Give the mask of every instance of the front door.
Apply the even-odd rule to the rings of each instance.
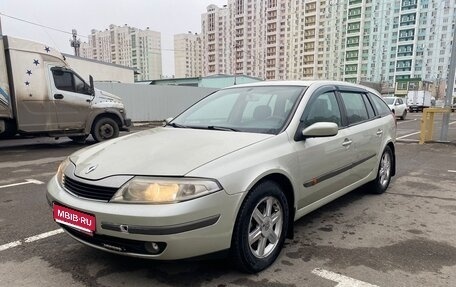
[[[339,128],[338,134],[332,137],[312,138],[308,138],[302,141],[293,142],[299,160],[301,179],[301,188],[298,200],[298,208],[302,208],[319,200],[337,191],[350,184],[352,180],[349,169],[352,159],[351,144],[348,139],[346,131],[343,127],[341,110],[334,90],[326,88],[315,93],[311,98],[308,103],[301,120],[300,130],[317,122],[333,122],[338,124]]]
[[[88,116],[90,112],[92,96],[88,85],[75,73],[71,70],[58,67],[52,67],[50,70],[51,91],[52,90],[51,98],[55,103],[56,114],[60,129],[67,130],[81,130],[85,127]]]

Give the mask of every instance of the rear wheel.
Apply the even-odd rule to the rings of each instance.
[[[406,119],[407,111],[405,108],[404,111],[401,117],[401,120],[405,120]]]
[[[70,139],[76,143],[81,143],[81,144],[85,143],[86,139],[87,139],[88,135],[84,135],[80,136],[69,136]]]
[[[385,192],[388,187],[391,180],[392,174],[392,170],[394,162],[393,155],[391,150],[389,146],[386,146],[381,158],[376,179],[369,183],[369,189],[372,193],[381,194]]]
[[[0,134],[0,139],[6,139],[13,138],[17,133],[17,129],[16,122],[13,120],[6,120],[5,123],[5,131],[1,133]]]
[[[256,186],[247,196],[238,214],[233,234],[231,251],[234,263],[241,271],[249,273],[255,273],[263,270],[272,264],[278,256],[283,246],[288,227],[289,209],[287,200],[281,189],[275,182],[269,181],[265,181]]]
[[[104,117],[99,119],[94,123],[94,124],[92,128],[92,135],[95,140],[95,141],[99,142],[111,139],[118,137],[119,133],[119,127],[116,121],[110,118]]]

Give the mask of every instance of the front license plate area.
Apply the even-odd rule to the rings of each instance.
[[[53,204],[53,217],[56,222],[62,224],[66,225],[89,234],[92,235],[96,228],[96,219],[94,215],[83,212],[54,203]]]

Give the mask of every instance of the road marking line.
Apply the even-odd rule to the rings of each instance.
[[[13,241],[15,242],[11,242],[3,245],[0,245],[0,251],[3,251],[8,249],[11,248],[18,246],[22,244],[21,241]]]
[[[397,139],[402,139],[413,135],[421,133],[419,132],[421,131],[409,134],[396,138]]]
[[[45,183],[34,179],[26,179],[26,181],[24,182],[17,183],[11,184],[0,186],[0,189],[5,188],[17,186],[29,184],[35,184],[40,185]]]
[[[6,244],[0,245],[0,251],[2,251],[19,246],[23,244],[24,243],[29,243],[42,239],[52,236],[62,233],[63,233],[63,229],[60,228],[55,230],[44,233],[26,238],[23,240],[14,241]]]
[[[452,173],[456,173],[456,170],[448,170],[448,172]]]
[[[55,235],[62,233],[63,233],[63,229],[58,229],[51,231],[34,236],[29,237],[25,239],[24,238],[24,242],[28,243],[32,242],[49,237]]]
[[[335,287],[378,287],[380,286],[376,285],[371,284],[358,280],[336,273],[319,268],[317,268],[312,271],[313,274],[338,283]]]
[[[399,122],[398,120],[397,124],[399,125],[403,123],[406,123],[410,121],[416,121],[419,119],[409,119],[407,120],[403,120]]]

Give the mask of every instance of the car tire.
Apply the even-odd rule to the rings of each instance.
[[[231,250],[234,265],[243,272],[250,273],[256,273],[262,271],[273,263],[280,253],[284,243],[288,228],[289,210],[287,199],[280,187],[277,183],[268,180],[260,183],[249,192],[244,201],[238,213],[235,226],[233,232]]]
[[[107,117],[103,117],[103,118],[98,119],[94,124],[92,128],[92,135],[96,142],[99,142],[111,139],[118,137],[119,133],[119,127],[116,121],[112,119]]]
[[[407,111],[406,109],[405,109],[401,117],[401,120],[405,120],[406,119]]]
[[[390,147],[386,146],[381,158],[378,169],[377,176],[373,181],[369,183],[369,191],[375,194],[380,194],[384,193],[387,189],[390,183],[392,177],[393,167],[394,161],[393,154]]]

